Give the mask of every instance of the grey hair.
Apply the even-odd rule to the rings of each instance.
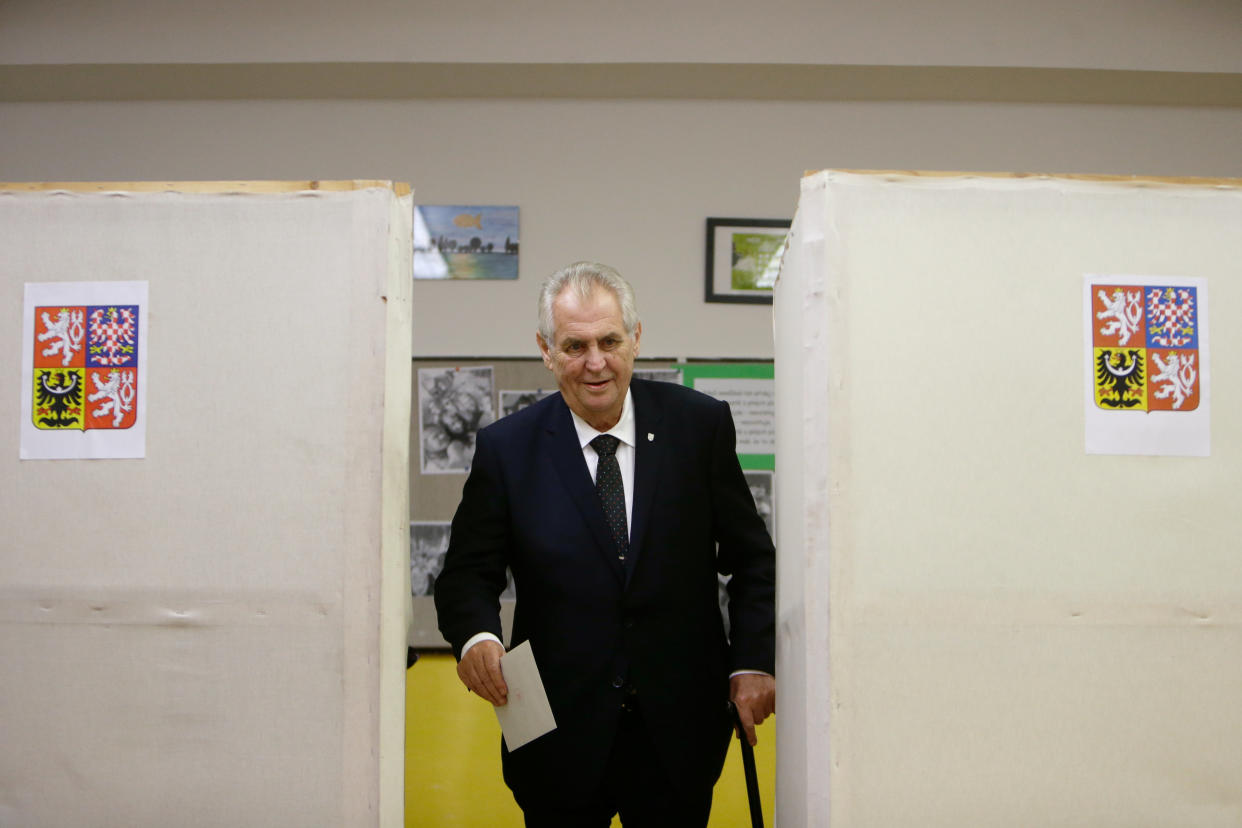
[[[555,348],[555,331],[553,308],[556,298],[566,289],[573,290],[582,301],[586,302],[597,288],[607,289],[614,294],[620,307],[623,324],[627,335],[633,336],[639,324],[633,288],[615,269],[599,263],[584,261],[569,265],[555,272],[543,283],[538,300],[538,332],[549,348]]]

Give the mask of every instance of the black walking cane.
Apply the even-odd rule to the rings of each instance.
[[[747,788],[748,797],[752,828],[763,828],[764,824],[753,749],[748,741],[736,706],[730,700],[728,704],[735,724],[735,728],[741,748],[744,772]]]

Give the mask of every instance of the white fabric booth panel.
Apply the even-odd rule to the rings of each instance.
[[[131,459],[19,460],[19,422],[30,417],[13,382],[0,397],[0,430],[11,442],[0,484],[4,537],[0,546],[0,826],[394,826],[403,821],[405,627],[408,620],[408,435],[411,341],[410,275],[412,197],[407,186],[376,182],[237,183],[226,184],[0,185],[0,329],[9,348],[19,345],[25,284],[125,281],[146,285],[145,456]]]
[[[1232,323],[1242,302],[1242,182],[825,171],[806,176],[775,296],[778,503],[778,741],[777,818],[782,828],[831,825],[852,828],[995,826],[1235,826],[1242,823],[1242,508],[1242,419],[1235,410],[1242,382],[1242,335]],[[1192,422],[1183,413],[1123,411],[1105,424],[1156,424],[1131,453],[1088,453],[1087,431],[1094,417],[1083,286],[1092,275],[1107,279],[1196,280],[1202,287],[1200,442],[1202,457],[1165,451],[1155,431]]]

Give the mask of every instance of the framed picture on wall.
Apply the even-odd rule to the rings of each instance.
[[[414,247],[413,278],[418,279],[447,279],[472,280],[517,279],[519,258],[519,208],[515,206],[454,205],[422,205],[414,208]]]
[[[784,251],[786,238],[791,220],[781,219],[708,218],[706,228],[706,279],[705,302],[771,304],[773,287]]]

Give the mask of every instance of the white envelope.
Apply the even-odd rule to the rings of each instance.
[[[512,751],[557,728],[538,669],[528,640],[507,652],[501,659],[500,666],[508,691],[508,703],[494,708],[503,733],[505,744]]]

